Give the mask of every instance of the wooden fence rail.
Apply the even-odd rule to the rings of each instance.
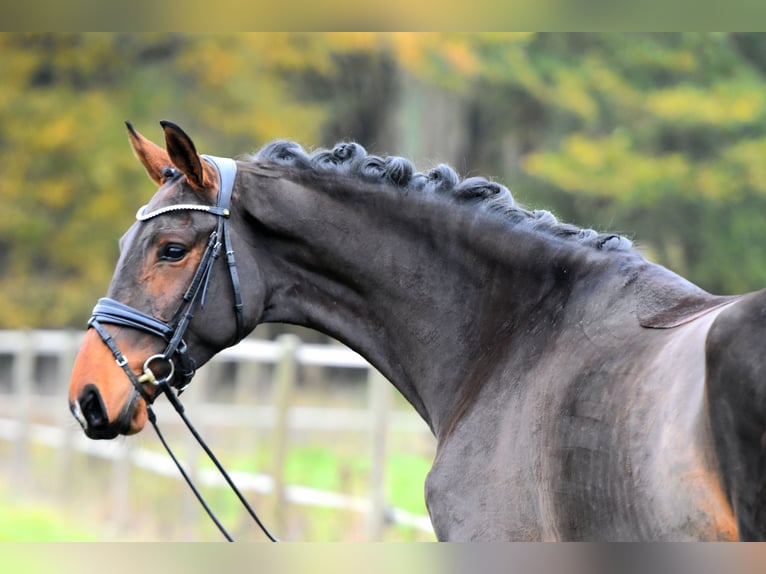
[[[371,540],[380,539],[384,523],[394,522],[432,533],[429,520],[389,506],[385,498],[385,478],[388,430],[419,434],[429,440],[428,429],[415,413],[391,409],[391,388],[387,381],[359,355],[342,346],[306,344],[293,335],[284,335],[276,341],[248,339],[216,356],[210,364],[200,370],[193,384],[198,387],[210,386],[210,373],[225,363],[236,363],[237,369],[235,396],[258,368],[268,365],[274,372],[268,405],[216,401],[199,404],[201,393],[184,394],[188,409],[194,410],[194,423],[204,427],[264,429],[268,434],[268,447],[273,455],[268,474],[232,473],[243,491],[274,492],[273,527],[278,533],[286,525],[283,510],[287,503],[339,508],[366,513],[367,537]],[[126,468],[131,465],[159,474],[176,476],[175,468],[167,457],[133,446],[130,440],[115,444],[88,440],[76,429],[66,408],[66,386],[82,333],[62,331],[0,331],[0,359],[5,358],[7,380],[3,382],[6,398],[0,405],[0,439],[12,443],[12,479],[17,486],[27,484],[30,471],[30,449],[32,444],[44,444],[56,449],[60,473],[67,473],[71,451],[77,451],[112,460],[114,467],[111,489],[112,507],[117,515],[129,513]],[[368,433],[372,458],[369,496],[364,499],[285,483],[284,470],[291,432],[299,430],[342,430]],[[368,403],[366,408],[344,409],[324,407],[292,406],[291,399],[296,383],[298,366],[309,366],[367,370]],[[188,444],[186,466],[201,484],[216,487],[223,481],[200,467]],[[36,373],[43,358],[54,358],[53,384],[41,385]],[[159,402],[154,408],[162,425],[178,425],[169,405]],[[183,512],[191,514],[196,511],[186,507]]]

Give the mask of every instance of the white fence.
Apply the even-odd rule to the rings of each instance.
[[[268,430],[273,461],[268,473],[252,474],[232,471],[233,478],[243,492],[274,493],[275,500],[291,504],[345,509],[366,514],[367,539],[380,539],[385,523],[401,524],[426,532],[433,532],[428,517],[412,514],[386,504],[384,481],[387,455],[387,438],[390,430],[416,434],[423,441],[432,440],[425,424],[415,413],[391,408],[391,386],[359,355],[342,346],[304,344],[293,335],[284,335],[277,341],[250,339],[220,353],[210,364],[199,371],[192,384],[204,388],[212,385],[211,373],[224,364],[237,364],[233,393],[236,397],[244,386],[251,386],[255,371],[265,366],[272,370],[269,400],[265,404],[201,401],[201,393],[187,393],[182,397],[195,424],[202,428],[247,428]],[[66,408],[67,385],[74,357],[82,336],[81,332],[51,331],[0,331],[0,358],[6,358],[3,374],[6,399],[0,405],[0,440],[12,443],[12,469],[16,482],[24,483],[28,476],[31,444],[43,444],[57,450],[62,467],[68,465],[66,453],[77,451],[113,461],[112,506],[117,514],[130,513],[123,469],[131,465],[156,474],[180,478],[170,459],[164,454],[137,447],[131,439],[108,442],[87,440],[78,430]],[[367,434],[372,458],[369,496],[357,497],[285,483],[283,470],[291,432],[333,430]],[[338,408],[307,406],[290,406],[298,366],[363,370],[366,374],[368,402],[366,408]],[[211,469],[190,468],[197,481],[203,486],[224,487],[223,480]],[[180,423],[166,401],[158,401],[155,410],[162,428]],[[278,531],[284,521],[277,504],[274,529]],[[40,374],[47,363],[47,375]]]

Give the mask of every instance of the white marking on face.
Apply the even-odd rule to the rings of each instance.
[[[75,401],[74,405],[72,409],[72,413],[75,418],[82,427],[85,432],[88,428],[88,424],[83,414],[81,408],[79,401]]]

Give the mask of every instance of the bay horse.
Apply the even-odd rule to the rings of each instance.
[[[106,297],[97,304],[74,366],[69,393],[69,407],[89,437],[104,440],[141,431],[159,379],[179,388],[189,383],[195,368],[248,334],[262,321],[304,325],[336,338],[361,354],[388,378],[431,428],[438,446],[425,486],[425,500],[438,539],[465,541],[763,540],[766,536],[766,386],[762,385],[764,356],[758,349],[766,320],[766,294],[762,291],[740,296],[714,296],[644,257],[626,238],[561,223],[547,211],[530,211],[516,204],[506,187],[483,178],[461,178],[446,164],[420,174],[405,158],[370,156],[359,144],[347,143],[309,153],[293,142],[276,140],[242,161],[199,155],[191,138],[177,125],[163,120],[164,149],[127,125],[132,148],[158,189],[120,241],[120,257]]]

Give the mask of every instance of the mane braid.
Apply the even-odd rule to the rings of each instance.
[[[461,180],[456,171],[448,165],[440,164],[426,173],[416,172],[412,163],[407,159],[395,156],[383,157],[367,154],[365,148],[356,143],[338,143],[331,150],[319,149],[310,154],[294,141],[276,140],[266,145],[255,154],[249,157],[249,161],[263,161],[303,170],[314,170],[359,178],[367,182],[388,184],[407,192],[413,192],[447,197],[459,203],[471,203],[490,212],[500,214],[515,224],[529,227],[556,237],[575,241],[602,250],[629,250],[633,243],[623,236],[599,233],[591,229],[583,229],[573,225],[559,222],[553,214],[545,210],[527,210],[516,204],[509,190],[504,186],[481,177],[470,177]]]

